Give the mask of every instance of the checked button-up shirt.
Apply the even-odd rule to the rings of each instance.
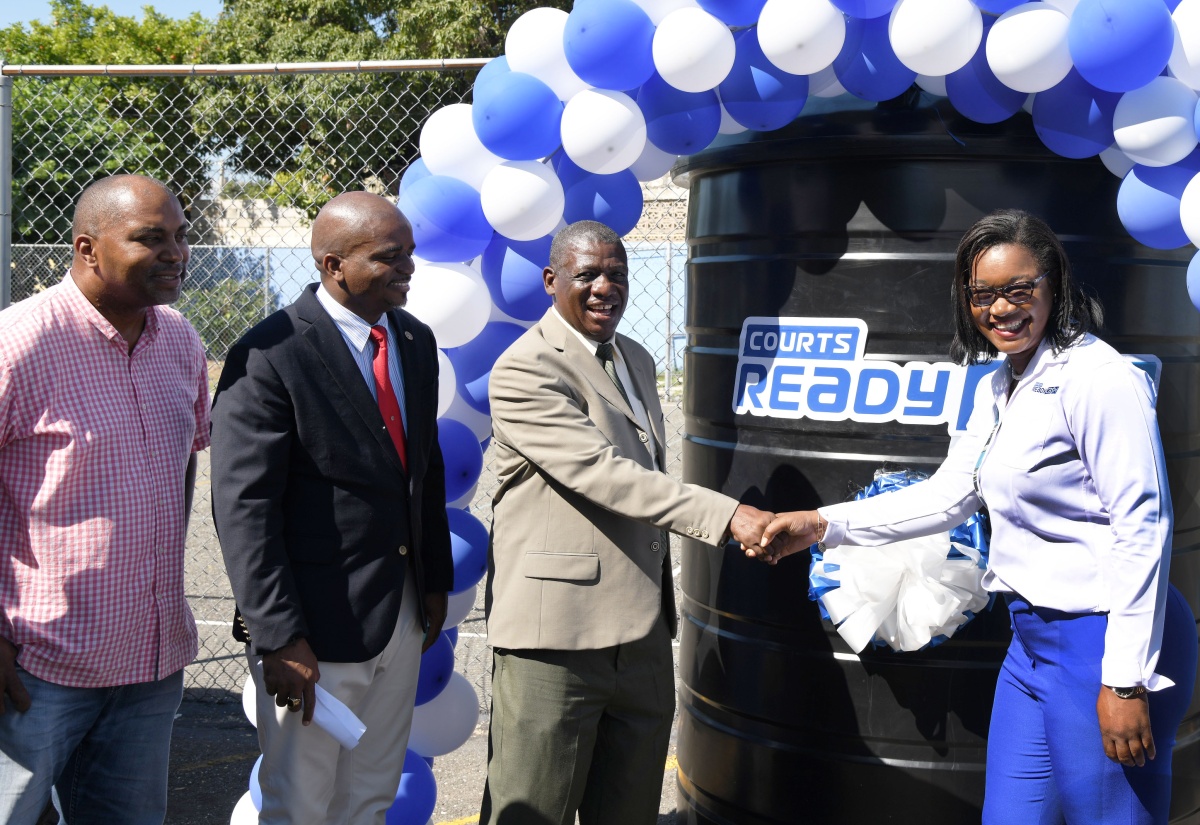
[[[144,330],[132,353],[117,330],[91,305],[68,274],[58,285],[0,312],[0,635],[18,646],[18,665],[41,679],[72,687],[100,687],[159,680],[185,667],[197,652],[196,628],[184,595],[184,477],[189,456],[209,445],[209,409],[205,353],[196,332],[178,312],[166,307],[149,308]]]

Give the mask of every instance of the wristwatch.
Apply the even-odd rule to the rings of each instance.
[[[1146,693],[1145,686],[1140,686],[1120,687],[1108,686],[1111,691],[1120,699],[1131,699]]]

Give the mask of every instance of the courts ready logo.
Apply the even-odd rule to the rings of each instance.
[[[780,318],[752,317],[745,319],[740,336],[738,368],[733,404],[735,412],[769,417],[927,424],[946,424],[952,434],[964,430],[972,408],[976,386],[998,366],[997,362],[965,368],[948,362],[910,362],[903,365],[887,361],[864,359],[867,325],[859,318]]]
[[[740,338],[737,377],[732,407],[736,413],[768,417],[833,421],[848,420],[872,423],[892,421],[908,424],[946,425],[951,435],[963,433],[971,414],[978,384],[998,368],[1002,361],[964,367],[948,362],[909,362],[905,364],[864,358],[867,326],[860,318],[750,317],[744,321]],[[1128,360],[1148,374],[1156,397],[1161,376],[1162,362],[1154,355],[1125,355]],[[1048,397],[1059,394],[1059,387],[1037,383],[1032,391]]]

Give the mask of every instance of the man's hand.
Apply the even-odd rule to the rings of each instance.
[[[26,689],[17,675],[16,661],[17,655],[16,647],[6,639],[0,638],[0,716],[6,711],[5,698],[7,696],[12,707],[17,711],[23,713],[31,707],[31,699]]]
[[[1145,693],[1130,699],[1121,699],[1107,687],[1101,686],[1097,703],[1097,711],[1104,750],[1107,758],[1126,766],[1144,766],[1146,759],[1155,759],[1156,753],[1150,722],[1147,697]]]
[[[751,558],[756,558],[773,565],[786,556],[806,549],[821,538],[820,520],[816,511],[794,511],[778,514],[762,532],[756,547],[744,545],[746,555]]]
[[[424,608],[428,626],[422,648],[422,653],[429,649],[437,640],[440,634],[447,615],[448,603],[448,593],[427,593],[424,598]]]
[[[748,555],[752,555],[751,547],[757,551],[760,538],[764,530],[774,517],[771,513],[746,504],[739,504],[729,524],[729,531],[733,539],[739,542]]]
[[[276,706],[285,707],[292,712],[303,711],[302,723],[307,726],[311,723],[315,705],[315,686],[320,677],[317,660],[306,640],[301,638],[276,651],[262,654],[263,679],[266,692],[275,698]]]

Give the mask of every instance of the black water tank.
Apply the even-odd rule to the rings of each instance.
[[[1107,312],[1106,339],[1124,353],[1152,353],[1164,363],[1158,410],[1176,515],[1171,579],[1200,615],[1200,317],[1185,291],[1188,251],[1152,251],[1133,242],[1118,222],[1115,203],[1119,182],[1096,159],[1071,162],[1043,149],[1025,113],[994,127],[962,120],[944,101],[807,115],[779,133],[742,135],[686,160],[675,170],[690,182],[684,477],[770,509],[799,509],[839,501],[886,463],[932,471],[944,456],[949,442],[946,426],[760,417],[732,412],[739,334],[747,316],[858,318],[867,322],[867,359],[946,362],[951,326],[949,293],[956,242],[975,220],[997,207],[1020,207],[1044,217],[1062,238],[1079,278],[1099,293]],[[856,656],[806,598],[808,554],[791,557],[773,569],[691,542],[683,554],[678,816],[685,823],[817,823],[831,825],[884,822],[958,825],[980,820],[987,730],[996,677],[1010,634],[1002,602],[939,648],[902,654],[870,648]],[[1194,697],[1175,749],[1172,823],[1200,823],[1200,702]]]

